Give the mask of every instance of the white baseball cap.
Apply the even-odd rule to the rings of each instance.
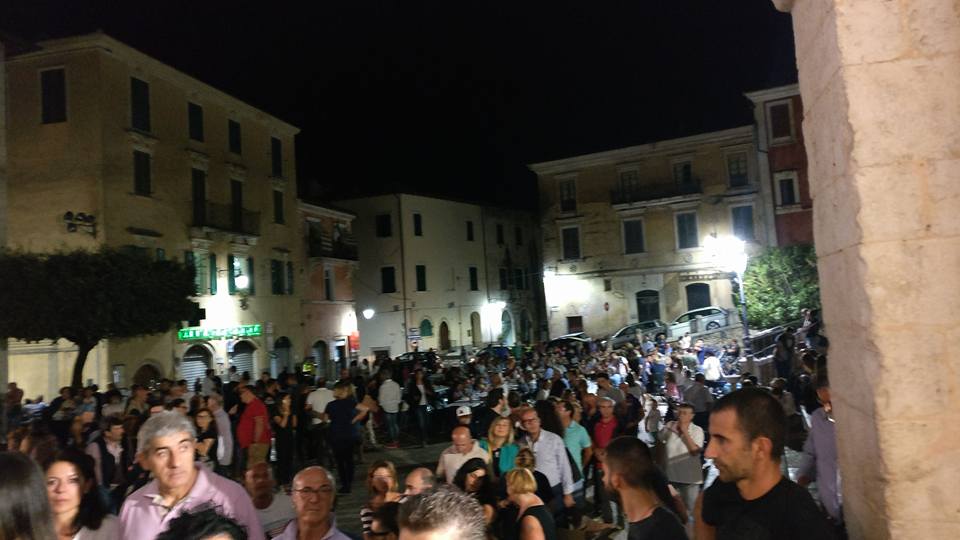
[[[472,415],[472,412],[469,406],[461,406],[456,409],[456,416],[459,417]]]

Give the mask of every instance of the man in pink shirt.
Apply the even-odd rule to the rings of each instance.
[[[196,439],[195,429],[189,418],[177,412],[163,412],[149,418],[139,430],[137,455],[141,464],[153,474],[154,480],[129,496],[123,505],[120,515],[123,531],[122,538],[137,539],[153,539],[166,528],[170,521],[185,511],[204,505],[213,505],[220,514],[227,515],[246,527],[251,540],[261,540],[265,538],[254,507],[248,495],[240,485],[209,471],[194,462]]]

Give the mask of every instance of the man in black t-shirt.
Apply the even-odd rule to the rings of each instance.
[[[778,401],[766,391],[758,388],[747,388],[727,395],[717,402],[711,414],[709,428],[711,437],[704,456],[713,460],[719,471],[719,479],[702,493],[696,514],[697,538],[724,540],[835,540],[834,531],[807,491],[782,476],[780,465],[785,436],[785,422],[783,410]]]

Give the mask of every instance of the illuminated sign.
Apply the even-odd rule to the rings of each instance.
[[[254,337],[262,335],[262,324],[253,324],[222,328],[214,328],[192,327],[180,329],[178,332],[178,340],[183,341],[226,339],[248,337]]]

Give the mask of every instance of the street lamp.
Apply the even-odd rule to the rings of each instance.
[[[249,305],[248,301],[249,295],[249,277],[243,274],[235,276],[234,281],[239,297],[239,304],[241,309],[244,310],[248,309]]]
[[[371,308],[367,308],[362,311],[362,315],[364,319],[368,320],[372,319],[375,314],[375,310]]]
[[[743,332],[743,356],[748,358],[752,356],[751,342],[750,338],[743,277],[748,261],[748,256],[745,250],[745,242],[732,236],[717,237],[715,234],[707,237],[705,246],[718,268],[732,274],[731,280],[738,284]]]

